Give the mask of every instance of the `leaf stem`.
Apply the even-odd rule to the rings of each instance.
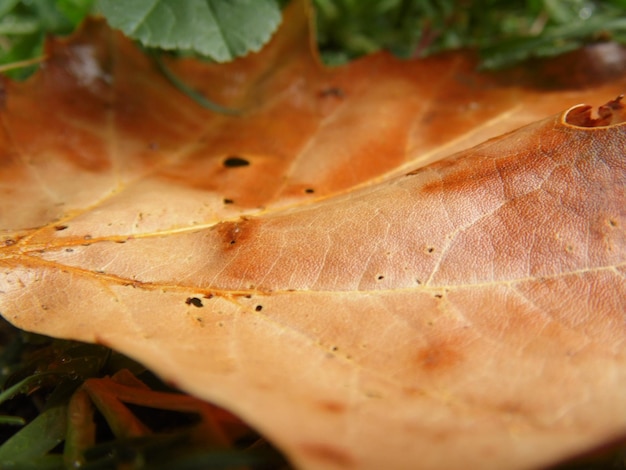
[[[167,78],[169,82],[179,90],[204,108],[217,113],[228,115],[237,115],[242,114],[240,110],[222,106],[210,100],[183,81],[175,74],[171,70],[163,61],[157,52],[152,51],[150,54],[153,58],[160,72]]]
[[[37,57],[25,60],[13,62],[1,65],[0,66],[0,73],[4,73],[4,72],[16,69],[30,66],[35,65],[47,59],[46,55]]]

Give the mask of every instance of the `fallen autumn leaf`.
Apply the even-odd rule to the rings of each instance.
[[[66,41],[52,41],[45,68],[26,84],[6,83],[0,142],[1,183],[0,313],[17,326],[44,334],[107,344],[139,360],[185,390],[237,413],[265,434],[300,468],[536,468],[626,434],[624,319],[626,299],[626,180],[624,110],[618,99],[608,102],[596,119],[581,101],[604,103],[624,91],[625,77],[589,87],[558,91],[503,84],[497,76],[474,73],[472,60],[462,55],[403,62],[381,53],[336,69],[323,69],[309,50],[304,9],[295,2],[276,38],[259,54],[219,67],[187,61],[172,64],[179,74],[221,104],[244,110],[242,116],[222,116],[200,109],[169,86],[142,54],[99,22],[86,23],[82,33]]]

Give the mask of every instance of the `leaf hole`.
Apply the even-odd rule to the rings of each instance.
[[[223,161],[223,163],[224,167],[231,168],[242,167],[250,165],[250,162],[246,159],[242,157],[236,155],[232,155],[228,157]]]

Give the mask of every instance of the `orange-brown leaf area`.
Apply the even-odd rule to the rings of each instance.
[[[626,435],[626,280],[626,138],[623,107],[616,97],[626,89],[626,78],[613,67],[623,52],[613,44],[595,46],[590,53],[596,67],[575,87],[537,87],[520,74],[490,75],[476,72],[474,60],[463,54],[403,62],[381,53],[338,68],[323,68],[310,49],[305,9],[293,3],[277,36],[259,53],[226,65],[170,61],[176,73],[216,102],[240,110],[239,115],[219,115],[203,109],[178,92],[133,45],[98,21],[89,22],[72,39],[51,41],[43,69],[25,84],[5,82],[0,139],[0,313],[19,327],[44,334],[107,344],[137,359],[183,389],[237,413],[271,439],[299,469],[392,468],[538,468]],[[556,77],[580,74],[567,66]],[[593,113],[584,103],[606,106]]]

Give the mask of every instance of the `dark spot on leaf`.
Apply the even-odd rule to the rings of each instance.
[[[60,231],[65,230],[69,227],[66,225],[58,225],[54,226],[54,228],[56,231]]]
[[[430,253],[434,252],[434,248],[432,247],[428,247],[427,250],[428,253]]]
[[[15,244],[17,242],[13,239],[7,239],[4,241],[4,245],[6,246],[10,246]]]
[[[259,312],[260,311],[264,308],[263,307],[262,305],[258,305],[255,307],[255,311]]]
[[[316,191],[312,188],[306,188],[304,191],[305,193],[310,194],[314,193]]]
[[[215,296],[211,293],[204,295],[204,298],[209,299],[211,299]]]
[[[421,285],[421,283],[420,279],[417,279],[415,280],[418,285]]]
[[[383,275],[379,275],[377,278],[377,280],[381,280],[385,278],[384,277]]]
[[[443,295],[441,294],[435,294],[434,297],[439,299],[443,298]]]
[[[74,249],[70,248],[66,248],[65,251],[70,253],[74,251]]]
[[[618,225],[617,221],[613,220],[614,219],[609,219],[609,221],[608,222],[611,227],[617,227]]]
[[[331,97],[338,98],[343,98],[345,97],[345,93],[342,88],[336,87],[329,87],[320,91],[319,95],[323,98]]]
[[[228,168],[231,168],[248,166],[250,163],[247,159],[243,158],[242,157],[233,155],[228,157],[224,160],[223,165]]]
[[[186,299],[185,303],[188,305],[192,305],[199,308],[204,306],[203,305],[202,300],[196,297],[190,297]]]
[[[223,200],[224,205],[225,204],[233,204],[234,202],[234,200],[233,199],[225,198]]]

